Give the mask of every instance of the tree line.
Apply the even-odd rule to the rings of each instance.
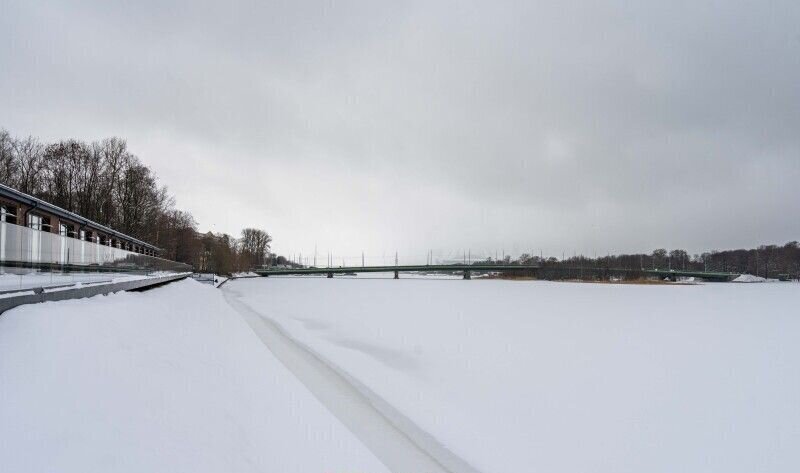
[[[16,138],[4,129],[0,129],[0,182],[6,185],[126,234],[152,244],[162,249],[161,256],[171,260],[193,264],[197,270],[213,271],[224,273],[249,270],[277,257],[270,252],[271,236],[264,230],[252,228],[243,229],[240,239],[226,234],[200,234],[192,213],[175,208],[175,201],[165,185],[160,184],[154,172],[129,150],[125,140],[114,137],[88,143],[72,139],[47,144],[34,137]]]
[[[657,249],[650,253],[609,255],[596,257],[576,256],[562,258],[534,256],[525,253],[515,260],[508,256],[503,260],[486,260],[478,263],[483,264],[508,264],[535,265],[554,270],[549,275],[553,278],[572,278],[579,277],[594,278],[604,270],[621,269],[629,270],[630,277],[640,277],[644,274],[636,271],[649,269],[699,271],[751,274],[767,278],[800,278],[800,245],[796,240],[782,245],[769,244],[749,249],[717,250],[691,255],[683,249],[668,250],[663,248]],[[581,273],[581,269],[594,270]]]

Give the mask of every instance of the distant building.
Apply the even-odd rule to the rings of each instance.
[[[16,261],[26,263],[91,265],[99,265],[118,262],[134,254],[157,256],[160,250],[156,246],[124,234],[0,183],[0,261],[6,262]]]

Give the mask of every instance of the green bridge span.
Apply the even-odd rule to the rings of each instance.
[[[473,272],[479,273],[498,272],[514,272],[526,274],[533,276],[560,274],[590,274],[608,276],[621,276],[633,274],[639,274],[674,280],[680,277],[693,277],[711,281],[729,281],[739,276],[739,273],[674,270],[583,267],[584,268],[529,265],[458,264],[447,265],[419,265],[365,266],[319,268],[315,267],[303,268],[266,268],[254,271],[261,276],[302,275],[325,275],[330,279],[336,274],[381,273],[394,273],[394,278],[398,279],[401,272],[455,273],[462,273],[465,279],[470,279]]]

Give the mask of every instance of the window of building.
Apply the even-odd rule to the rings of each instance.
[[[0,221],[8,223],[16,224],[17,220],[16,211],[17,213],[17,208],[13,206],[5,204],[0,204]]]
[[[76,235],[75,228],[74,230],[74,225],[66,223],[60,223],[59,226],[59,235],[74,238]]]
[[[50,218],[39,215],[30,213],[28,215],[28,227],[33,228],[31,229],[42,231],[49,232],[51,231]]]

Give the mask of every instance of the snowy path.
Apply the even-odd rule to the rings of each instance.
[[[314,395],[372,450],[393,472],[422,473],[471,473],[475,471],[460,459],[456,457],[394,409],[369,392],[355,380],[328,364],[317,355],[286,335],[274,322],[256,312],[241,301],[237,284],[228,284],[223,289],[227,300],[247,321],[265,344],[285,366],[297,376]]]
[[[142,293],[122,293],[79,300],[21,306],[0,316],[0,471],[33,473],[42,472],[192,472],[346,472],[385,473],[388,469],[273,356],[242,318],[229,307],[220,291],[189,279]]]

